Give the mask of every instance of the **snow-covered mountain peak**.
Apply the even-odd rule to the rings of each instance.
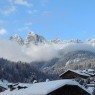
[[[95,43],[95,39],[88,39],[87,41],[91,43]]]
[[[58,39],[54,39],[54,40],[49,41],[54,44],[59,44],[57,45],[61,44],[59,45],[66,44],[73,44],[82,43],[84,42],[78,39],[65,40]]]
[[[22,37],[17,34],[15,34],[15,35],[10,37],[10,40],[13,41],[17,42],[21,45],[25,44],[24,43],[24,40],[21,38]]]
[[[57,39],[59,38],[52,40],[46,40],[43,36],[39,35],[34,32],[29,32],[26,37],[26,39],[22,39],[18,34],[14,34],[16,35],[10,37],[10,40],[18,42],[20,45],[28,45],[32,44],[36,45],[43,44],[48,44],[53,45],[51,44],[55,45],[53,44],[57,45],[61,45],[62,46],[66,44],[76,44],[83,43],[87,43],[95,45],[95,39],[91,39],[83,41],[78,39],[65,40]]]
[[[51,43],[58,44],[63,44],[64,41],[60,39],[56,38],[58,39],[51,40]]]
[[[14,41],[20,44],[21,45],[27,45],[31,44],[31,43],[36,45],[40,43],[40,44],[44,44],[46,41],[46,39],[44,37],[37,34],[33,32],[29,32],[27,35],[26,39],[22,39],[18,34],[14,34],[16,35],[10,37],[10,40]]]
[[[36,33],[34,32],[29,32],[28,35],[36,35]]]
[[[33,32],[29,32],[27,35],[26,39],[29,37],[36,37],[37,34]]]
[[[72,39],[67,42],[74,43],[82,43],[82,41],[78,39]]]
[[[15,35],[11,37],[17,40],[21,39],[21,38],[18,34],[15,34]]]
[[[30,44],[31,43],[36,44],[40,43],[44,43],[46,41],[44,37],[37,34],[33,32],[29,32],[27,38],[26,36],[25,44],[26,42]]]

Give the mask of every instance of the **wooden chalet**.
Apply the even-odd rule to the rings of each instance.
[[[67,71],[60,75],[59,76],[63,79],[73,79],[78,78],[87,79],[91,76],[90,75],[82,72],[83,71],[77,70],[67,70]]]
[[[80,87],[77,85],[66,85],[62,87],[61,87],[58,89],[46,95],[91,95],[91,94],[84,90]]]

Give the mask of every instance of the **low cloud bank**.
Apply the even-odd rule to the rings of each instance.
[[[23,50],[21,46],[20,46],[16,43],[9,41],[4,40],[0,40],[0,58],[4,58],[12,61],[17,61],[30,62],[31,60],[32,59],[28,56],[27,56],[25,52],[23,52]]]
[[[66,44],[64,44],[60,46],[61,45],[52,44],[48,45],[50,44],[46,44],[42,45],[42,44],[37,46],[35,45],[30,45],[29,47],[21,46],[19,45],[15,42],[4,40],[0,40],[0,58],[4,58],[12,61],[17,61],[15,62],[19,61],[28,62],[28,63],[34,61],[46,61],[50,60],[54,58],[58,58],[60,57],[60,51],[62,51],[61,53],[65,53],[64,54],[69,52],[72,51],[81,50],[85,50],[95,52],[95,45],[87,43],[71,44],[72,43]]]
[[[44,44],[46,45],[41,45],[37,46],[35,45],[31,45],[28,49],[27,47],[25,51],[27,55],[31,57],[33,61],[47,61],[59,56],[59,50],[57,49],[52,45],[48,45]]]
[[[58,55],[58,50],[55,49],[54,46],[48,45],[43,45],[35,46],[37,45],[32,45],[29,47],[21,46],[19,45],[15,42],[8,41],[4,40],[0,40],[0,58],[2,58],[2,57],[9,60],[14,61],[21,61],[25,62],[40,61],[47,61],[52,59],[53,58],[57,57]]]
[[[76,43],[72,44],[71,43],[67,44],[64,44],[62,50],[64,52],[61,52],[65,54],[72,51],[76,51],[81,50],[90,51],[95,53],[95,45],[90,43]]]

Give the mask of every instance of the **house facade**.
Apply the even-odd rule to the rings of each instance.
[[[87,79],[91,76],[88,74],[84,73],[79,70],[67,70],[67,71],[63,73],[60,75],[59,76],[63,79],[73,79],[78,78]]]

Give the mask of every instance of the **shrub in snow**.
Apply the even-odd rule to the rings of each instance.
[[[46,82],[49,82],[51,80],[47,79],[46,78]]]
[[[35,80],[34,79],[33,84],[38,82],[36,81],[38,80]]]

